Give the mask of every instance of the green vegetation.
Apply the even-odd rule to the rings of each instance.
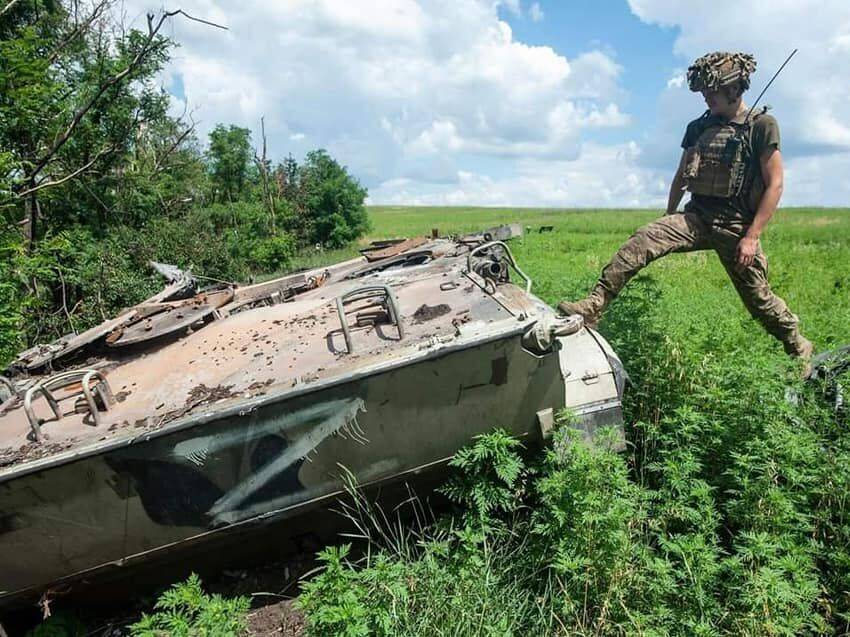
[[[149,296],[161,283],[146,264],[152,259],[192,269],[196,274],[230,281],[245,280],[259,273],[287,268],[298,250],[306,246],[342,247],[368,230],[364,188],[324,150],[312,151],[301,164],[291,157],[275,165],[268,159],[264,129],[261,150],[255,150],[248,129],[220,124],[210,133],[208,150],[200,149],[193,122],[169,115],[169,95],[156,86],[155,78],[167,62],[175,44],[161,34],[168,21],[185,18],[180,14],[152,14],[144,30],[126,29],[114,20],[122,12],[114,0],[83,5],[69,0],[18,0],[4,3],[0,18],[0,365],[24,347],[80,331]],[[210,26],[210,39],[221,36]]]
[[[361,503],[357,507],[367,558],[352,559],[349,547],[327,549],[319,555],[325,570],[306,584],[300,601],[312,635],[523,635],[530,634],[765,635],[846,634],[850,628],[850,441],[846,411],[836,412],[820,387],[802,385],[794,364],[745,312],[717,259],[710,252],[671,256],[645,270],[613,305],[600,328],[621,355],[635,382],[626,399],[628,451],[624,454],[582,445],[562,426],[550,451],[525,450],[500,431],[479,439],[454,460],[461,469],[444,489],[458,509],[432,525],[398,534],[397,527],[376,529],[384,518]],[[529,233],[511,247],[546,302],[584,294],[613,250],[654,212],[422,209],[384,208],[370,210],[377,235],[420,234],[435,226],[452,233],[514,220],[533,228],[554,224],[554,233]],[[842,264],[850,264],[850,210],[781,210],[764,240],[775,288],[801,317],[804,329],[822,350],[850,342],[850,280]]]
[[[140,621],[130,627],[130,636],[135,637],[229,637],[244,633],[246,626],[245,617],[249,607],[249,599],[244,596],[226,600],[219,595],[208,595],[203,591],[200,580],[196,575],[192,574],[185,582],[174,585],[160,596],[155,605],[156,612],[151,615],[144,615]]]

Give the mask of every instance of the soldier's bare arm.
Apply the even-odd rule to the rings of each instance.
[[[762,232],[774,214],[782,194],[784,186],[784,170],[780,151],[773,146],[764,151],[760,159],[760,169],[765,186],[765,190],[759,203],[753,222],[746,234],[738,244],[737,253],[738,263],[744,266],[751,266],[759,248],[759,240]]]
[[[684,194],[685,182],[683,176],[686,155],[686,151],[683,151],[680,160],[679,164],[671,183],[668,199],[666,214],[674,214],[677,210],[679,204]]]

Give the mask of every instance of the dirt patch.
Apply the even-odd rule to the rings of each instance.
[[[263,382],[257,381],[250,384],[247,388],[248,391],[253,392],[264,389],[273,384],[274,380],[272,377]]]
[[[156,430],[167,424],[186,415],[199,406],[207,405],[221,400],[241,397],[238,392],[233,391],[233,385],[209,387],[204,384],[200,384],[190,390],[183,407],[169,411],[156,420],[148,418],[137,421],[134,426],[145,427],[149,430]],[[157,411],[165,405],[161,404],[156,407]]]
[[[293,637],[303,635],[305,624],[303,614],[298,610],[294,608],[293,600],[285,600],[280,602],[268,605],[251,611],[248,616],[248,635],[257,636],[279,635],[285,637]]]
[[[304,615],[294,607],[293,597],[298,594],[299,579],[316,566],[313,550],[284,560],[249,569],[224,570],[216,577],[208,578],[206,586],[209,592],[222,594],[227,597],[242,595],[251,597],[252,607],[248,615],[248,636],[275,636],[292,637],[304,634]]]
[[[446,304],[440,304],[433,306],[423,304],[417,309],[413,315],[414,323],[423,323],[443,316],[451,312],[451,307]]]

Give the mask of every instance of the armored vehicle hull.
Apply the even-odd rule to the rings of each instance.
[[[441,240],[385,246],[379,253],[299,276],[300,288],[291,294],[292,277],[250,287],[203,293],[178,302],[180,316],[165,317],[138,311],[90,339],[77,337],[21,357],[0,424],[0,605],[55,587],[130,567],[263,521],[291,518],[341,494],[347,471],[362,485],[375,485],[439,467],[474,436],[498,425],[524,437],[545,438],[555,411],[570,406],[589,435],[602,425],[621,425],[622,367],[606,342],[576,317],[559,318],[524,286],[509,282],[515,263],[505,244]],[[44,373],[38,365],[67,366],[61,373]],[[82,366],[74,363],[82,354],[90,357]],[[108,345],[133,340],[126,348]]]

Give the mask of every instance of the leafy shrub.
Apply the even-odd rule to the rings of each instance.
[[[844,631],[848,616],[846,591],[850,548],[846,490],[829,488],[847,479],[848,445],[839,431],[835,411],[821,400],[822,390],[797,384],[798,403],[786,401],[787,376],[777,375],[769,359],[755,356],[747,367],[733,371],[709,359],[688,370],[665,364],[645,370],[645,377],[698,373],[700,377],[679,380],[688,384],[700,409],[685,404],[658,418],[640,422],[641,461],[615,453],[606,445],[589,446],[571,426],[570,414],[561,413],[553,444],[544,454],[523,458],[520,443],[500,430],[479,437],[457,454],[453,464],[459,471],[443,490],[462,509],[411,538],[408,546],[381,541],[390,534],[370,533],[367,558],[348,562],[349,548],[322,553],[323,570],[306,585],[300,603],[306,614],[310,634],[424,635],[429,634],[696,634],[796,635]]]
[[[519,501],[519,492],[525,472],[524,463],[518,452],[522,448],[522,444],[503,429],[498,429],[488,434],[476,436],[473,444],[459,450],[448,464],[459,470],[441,490],[454,502],[462,506],[473,516],[472,521],[479,523],[485,523],[493,516],[514,511]]]
[[[272,272],[280,270],[289,266],[295,254],[295,247],[293,239],[288,235],[278,235],[259,241],[252,251],[251,257],[251,261],[260,271]]]
[[[226,599],[218,595],[209,595],[204,592],[198,575],[192,574],[186,581],[173,586],[162,594],[155,604],[155,613],[151,615],[143,615],[142,619],[130,627],[130,634],[134,637],[234,637],[244,634],[246,627],[246,615],[249,608],[249,598],[241,597]]]
[[[299,171],[301,208],[300,213],[304,219],[306,239],[310,244],[317,243],[333,248],[341,247],[364,234],[369,227],[368,216],[364,206],[367,191],[345,169],[324,150],[309,152]]]

